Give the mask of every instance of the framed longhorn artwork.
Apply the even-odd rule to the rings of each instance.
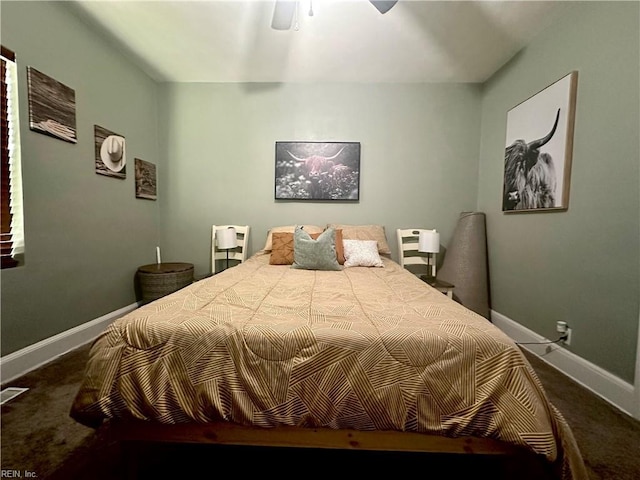
[[[573,143],[578,71],[573,71],[523,102],[508,111],[507,118],[502,205],[502,211],[506,213],[529,212],[562,211],[567,210],[568,206]]]
[[[360,160],[360,142],[303,142],[295,141],[285,142],[277,141],[275,151],[275,200],[316,201],[359,201]]]

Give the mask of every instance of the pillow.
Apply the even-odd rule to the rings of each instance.
[[[273,232],[272,237],[272,249],[270,254],[269,263],[272,265],[291,265],[294,260],[294,246],[293,233],[285,232]]]
[[[336,224],[330,224],[327,226],[336,229],[341,229],[343,239],[358,240],[376,240],[378,247],[378,253],[387,255],[391,254],[391,250],[387,242],[384,226],[380,225],[358,225]]]
[[[270,255],[269,263],[273,265],[291,265],[294,261],[294,234],[287,232],[273,232],[272,237],[272,249]],[[336,230],[335,245],[337,260],[340,265],[344,264],[345,260],[342,239],[342,230]],[[322,233],[314,233],[309,236],[313,239],[317,239]]]
[[[383,263],[378,252],[378,245],[376,240],[350,240],[346,239],[343,241],[344,245],[345,260],[344,267],[353,267],[357,266],[370,267],[383,267]]]
[[[294,233],[294,261],[291,268],[314,270],[340,270],[341,268],[338,262],[335,247],[335,229],[328,229],[321,233],[315,241],[305,230],[298,226]]]
[[[287,232],[292,233],[295,231],[296,225],[291,225],[289,226],[279,226],[271,228],[268,233],[267,238],[263,251],[272,251],[272,234],[275,232]],[[305,231],[309,233],[321,233],[324,229],[321,227],[314,225],[302,225]]]
[[[342,230],[339,229],[334,231],[336,232],[335,239],[335,246],[338,263],[342,265],[345,261],[344,251],[343,244]],[[310,235],[312,239],[317,239],[320,234],[316,233]]]

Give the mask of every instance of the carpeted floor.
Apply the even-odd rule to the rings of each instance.
[[[89,347],[84,346],[2,387],[12,386],[30,389],[1,407],[1,472],[16,471],[26,478],[61,480],[114,480],[126,477],[119,445],[104,439],[94,431],[73,421],[68,414],[82,375]],[[527,354],[555,406],[562,412],[572,428],[584,457],[592,480],[640,480],[640,422],[622,413],[531,354]],[[313,464],[314,472],[331,474],[336,461],[343,465],[353,465],[353,473],[362,473],[362,467],[375,459],[375,465],[395,465],[395,472],[403,476],[403,470],[408,475],[424,463],[424,457],[397,454],[393,455],[339,452],[291,451],[242,447],[241,453],[229,447],[192,445],[184,446],[165,445],[137,451],[140,467],[139,478],[188,478],[211,466],[211,462],[239,454],[250,460],[242,465],[246,474],[253,467],[255,474],[265,474],[264,465],[274,465],[274,474],[290,462],[290,456],[295,455],[302,464]],[[466,463],[443,456],[431,456],[428,461],[431,469],[435,465],[445,466],[450,473],[455,466],[458,477],[484,471],[496,472],[491,478],[513,479],[505,471],[499,476],[489,458],[477,458]]]

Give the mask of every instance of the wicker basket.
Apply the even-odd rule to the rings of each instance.
[[[160,263],[142,266],[138,268],[137,275],[142,295],[142,300],[146,303],[157,299],[174,292],[194,282],[194,268],[193,264],[187,263]]]

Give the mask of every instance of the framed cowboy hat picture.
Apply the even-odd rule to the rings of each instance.
[[[94,128],[95,134],[95,159],[96,173],[99,174],[123,179],[126,178],[126,142],[123,136],[99,126],[95,124]]]

